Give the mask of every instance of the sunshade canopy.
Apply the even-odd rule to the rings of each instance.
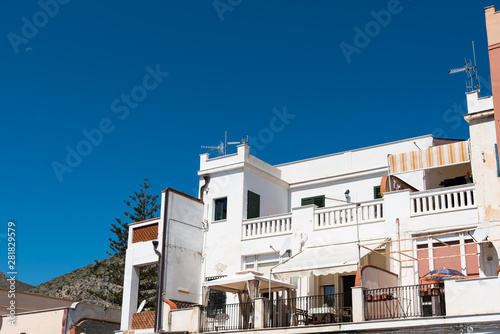
[[[438,283],[443,282],[444,278],[456,278],[463,279],[467,277],[457,270],[445,268],[440,269],[433,270],[426,274],[420,279],[426,283]]]
[[[286,262],[272,270],[273,276],[279,279],[284,279],[294,277],[305,277],[311,274],[315,276],[349,272],[353,272],[357,270],[358,256],[358,247],[357,243],[349,243],[343,244],[331,245],[307,248],[302,252],[296,255]],[[379,246],[371,250],[361,247],[361,257],[366,255]],[[384,240],[379,240],[383,245]]]
[[[241,274],[237,274],[206,282],[203,283],[203,287],[208,287],[213,290],[224,291],[234,293],[239,293],[247,291],[247,282],[252,281],[259,281],[260,283],[259,293],[264,293],[269,292],[269,277],[266,277],[259,273],[251,272]],[[295,285],[279,281],[279,280],[271,279],[271,292],[287,290],[288,289],[296,289]]]

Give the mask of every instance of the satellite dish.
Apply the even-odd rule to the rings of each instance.
[[[475,229],[471,236],[477,242],[485,241],[490,231],[490,224],[488,221],[485,221],[481,222],[476,230]]]
[[[143,309],[146,303],[146,300],[143,300],[140,305],[139,308],[138,308],[136,313],[140,313]]]
[[[280,257],[283,257],[285,253],[286,253],[289,248],[291,240],[290,236],[289,238],[288,236],[284,241],[280,249],[279,254]]]

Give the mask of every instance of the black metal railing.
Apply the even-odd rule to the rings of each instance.
[[[200,328],[200,332],[206,332],[230,330],[253,329],[254,325],[254,310],[255,306],[253,301],[247,303],[227,304],[203,306],[200,306],[201,311]]]
[[[352,322],[352,297],[351,293],[337,293],[339,294],[309,296],[305,297],[299,297],[265,302],[266,321],[265,326],[266,328],[321,324],[348,322]]]
[[[416,317],[438,316],[445,315],[445,302],[444,287],[432,284],[426,284],[422,285],[417,285],[394,287],[366,290],[364,292],[364,314],[366,320],[389,319]]]

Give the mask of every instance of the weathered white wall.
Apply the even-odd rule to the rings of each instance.
[[[494,226],[500,224],[500,177],[498,176],[495,149],[496,138],[494,114],[493,113],[493,101],[492,97],[479,98],[478,92],[472,92],[467,94],[468,114],[464,116],[470,127],[472,166],[473,179],[476,186],[476,191],[478,207],[478,221],[488,221]],[[499,264],[500,242],[493,241],[494,248],[486,244],[481,246],[482,254],[480,258],[480,270],[485,275],[494,275]],[[500,239],[500,227],[493,227],[490,232],[487,240],[496,240]],[[488,261],[488,256],[492,259]]]
[[[191,333],[195,333],[199,332],[200,309],[199,307],[185,309],[175,310],[170,311],[169,317],[169,321],[170,325],[168,331],[186,331]]]
[[[288,184],[280,179],[280,171],[274,167],[254,157],[249,155],[249,147],[245,145],[239,145],[237,154],[208,160],[206,155],[201,155],[200,174],[200,188],[205,182],[202,176],[210,174],[208,189],[203,195],[205,206],[204,218],[208,221],[209,229],[206,238],[205,251],[207,255],[204,265],[204,277],[232,274],[242,269],[242,257],[249,255],[266,254],[272,252],[269,246],[273,245],[279,248],[284,237],[260,239],[250,242],[241,242],[242,228],[242,221],[246,219],[247,213],[247,195],[249,190],[260,195],[260,211],[261,217],[288,212]],[[227,197],[228,208],[226,220],[214,221],[214,200],[222,197]]]
[[[387,154],[398,154],[415,150],[419,148],[424,149],[432,146],[433,141],[433,137],[429,135],[427,136],[419,137],[350,151],[283,164],[275,166],[282,171],[282,179],[293,185],[297,183],[308,182],[312,180],[325,179],[357,172],[367,172],[382,168],[387,168]]]
[[[445,279],[446,316],[450,316],[491,314],[500,312],[500,303],[497,301],[500,300],[500,282],[498,277],[486,277],[488,278],[468,279],[463,280]]]
[[[351,175],[351,177],[323,183],[299,187],[300,186],[295,187],[290,191],[291,195],[291,206],[292,208],[301,206],[301,199],[309,197],[325,195],[325,207],[344,205],[346,200],[345,191],[349,189],[350,193],[350,200],[353,202],[361,202],[375,199],[373,188],[380,185],[382,177],[387,174],[387,170],[382,170],[382,171],[365,176]]]
[[[361,274],[362,280],[362,286],[367,289],[376,289],[380,288],[393,287],[398,285],[398,277],[392,273],[373,267],[369,267],[363,268],[362,275]]]
[[[12,326],[8,324],[5,317],[2,318],[1,331],[2,334],[36,333],[51,334],[59,334],[64,333],[63,328],[66,309],[58,309],[60,310],[45,311],[23,314],[18,314],[16,317],[16,325]]]
[[[243,199],[243,209],[242,216],[244,221],[247,216],[247,204],[248,190],[260,195],[260,217],[290,212],[290,208],[288,206],[288,184],[273,177],[271,177],[264,172],[253,169],[245,169],[244,172]]]
[[[163,259],[165,260],[166,276],[164,295],[168,299],[170,299],[201,304],[202,293],[201,286],[203,235],[202,221],[203,219],[203,204],[176,192],[167,189],[168,203],[168,207],[166,215],[167,230],[166,234],[167,246]]]

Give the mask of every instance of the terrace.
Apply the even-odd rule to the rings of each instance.
[[[457,225],[469,224],[477,207],[474,183],[456,186],[416,192],[405,190],[397,191],[384,194],[384,198],[363,202],[358,204],[347,204],[320,208],[313,205],[292,209],[292,212],[283,214],[244,220],[242,224],[241,241],[291,234],[298,223],[302,225],[304,221],[313,222],[312,226],[302,226],[303,230],[313,232],[348,226],[385,222],[387,213],[398,212],[403,214],[400,219],[407,217],[410,221],[418,221],[419,217],[438,213],[441,220],[455,221]],[[401,208],[407,208],[406,212],[401,212]],[[464,210],[469,212],[464,215]]]
[[[288,298],[271,301],[260,297],[248,302],[232,304],[213,304],[209,306],[194,306],[189,308],[170,311],[170,330],[188,330],[192,332],[250,332],[271,330],[275,333],[306,333],[331,331],[368,330],[387,328],[412,328],[416,326],[446,326],[453,328],[469,324],[473,326],[487,326],[496,321],[500,321],[500,306],[495,301],[500,297],[499,280],[496,276],[487,278],[458,280],[448,279],[441,285],[428,284],[377,289],[353,288],[352,293]],[[181,323],[187,319],[193,319],[193,323]]]

